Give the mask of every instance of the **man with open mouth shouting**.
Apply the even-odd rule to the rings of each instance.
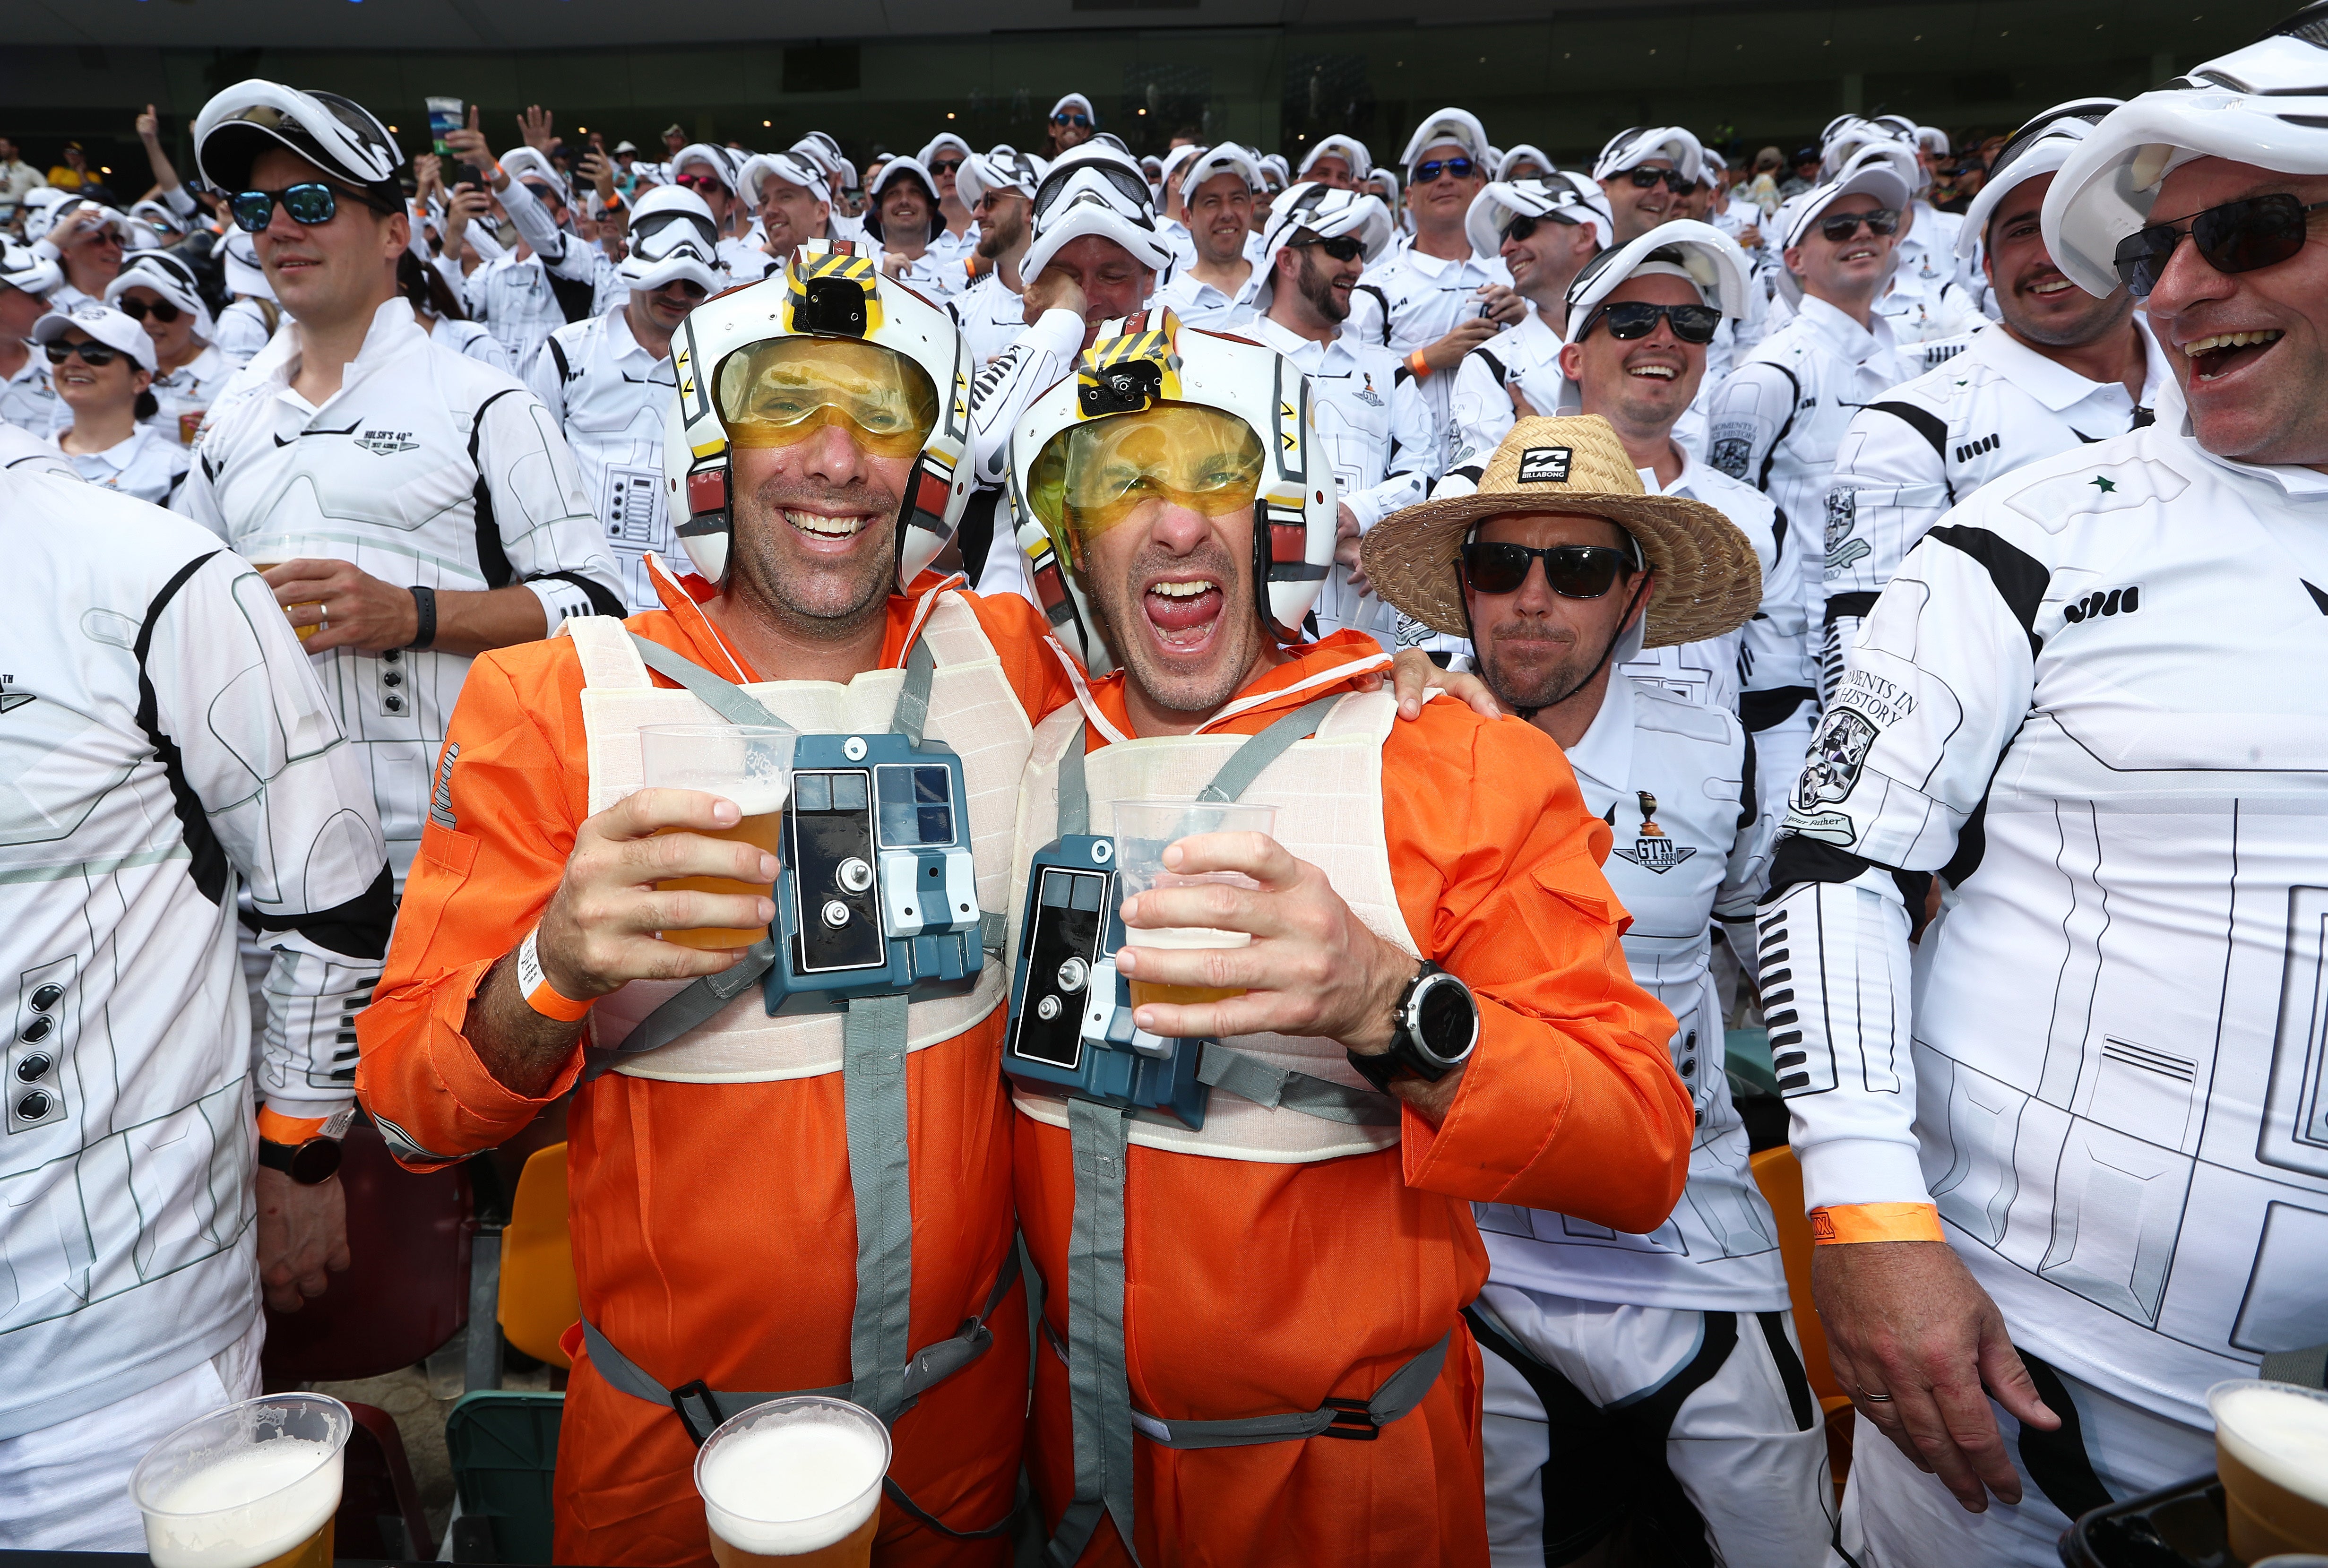
[[[1029,1458],[1056,1563],[1430,1564],[1485,1562],[1478,1352],[1459,1314],[1487,1275],[1470,1198],[1582,1211],[1620,1230],[1653,1229],[1672,1208],[1686,1172],[1692,1111],[1665,1049],[1672,1018],[1627,975],[1618,937],[1624,918],[1599,868],[1610,839],[1548,737],[1438,701],[1402,725],[1392,699],[1352,687],[1389,658],[1361,632],[1299,641],[1333,549],[1338,500],[1301,375],[1269,347],[1189,329],[1164,312],[1106,333],[1018,422],[1011,443],[1012,510],[1047,535],[1064,606],[1056,623],[1119,665],[1036,730],[1013,888],[1122,822],[1117,806],[1141,797],[1233,799],[1275,807],[1272,832],[1197,833],[1162,853],[1180,884],[1139,892],[1120,908],[1131,938],[1105,958],[1130,984],[1125,1051],[1188,1080],[1163,1099],[1116,1093],[1075,1066],[1112,1047],[1063,1052],[1028,1022],[1063,1015],[1027,1005],[1054,969],[1080,995],[1091,971],[1013,934],[1028,977],[1003,1056],[1017,1103],[1015,1187],[1029,1253],[1047,1287]],[[1147,931],[1179,938],[1192,927],[1233,947],[1132,945]]]
[[[2221,1379],[2318,1377],[2327,1169],[2319,1098],[2328,698],[2307,671],[2328,653],[2328,7],[2313,5],[2263,39],[2110,111],[2067,155],[2044,200],[2041,238],[2063,276],[2097,298],[2124,287],[2145,305],[2188,411],[1995,478],[1928,531],[1874,603],[1851,644],[1775,855],[1760,954],[1774,1055],[1815,1225],[1813,1283],[1835,1372],[1860,1412],[1839,1545],[1860,1563],[2050,1563],[2069,1519],[2210,1469],[2209,1389]],[[1948,885],[1944,910],[1910,953],[1936,873]]]

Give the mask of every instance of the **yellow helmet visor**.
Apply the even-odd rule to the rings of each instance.
[[[1142,410],[1075,424],[1048,440],[1029,470],[1028,503],[1064,551],[1070,533],[1086,540],[1129,520],[1150,501],[1165,501],[1211,516],[1251,510],[1262,482],[1264,452],[1259,437],[1244,420],[1221,410],[1201,405],[1164,403]]]
[[[754,343],[730,355],[721,366],[714,390],[718,411],[734,446],[773,449],[799,444],[829,425],[847,428],[868,455],[908,458],[919,454],[938,419],[938,395],[926,371],[911,358],[883,346],[853,339],[792,335]]]

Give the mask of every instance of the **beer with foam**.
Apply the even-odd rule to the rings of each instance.
[[[343,1444],[353,1422],[344,1405],[322,1394],[287,1394],[248,1401],[213,1413],[173,1432],[149,1451],[133,1477],[132,1496],[142,1512],[150,1556],[156,1568],[332,1568],[335,1514],[341,1499]]]
[[[887,1432],[869,1412],[843,1401],[821,1396],[799,1396],[758,1406],[727,1422],[707,1440],[696,1463],[695,1479],[705,1504],[712,1553],[720,1568],[757,1568],[760,1563],[861,1568],[869,1563],[890,1447]]]
[[[2238,1557],[2251,1563],[2278,1554],[2328,1553],[2328,1394],[2293,1385],[2246,1379],[2215,1385],[2207,1396],[2216,1424],[2219,1478],[2224,1488],[2230,1548]]]
[[[649,787],[691,790],[715,794],[733,802],[742,813],[739,822],[725,830],[662,829],[656,836],[681,832],[750,844],[781,859],[784,812],[790,793],[795,732],[769,726],[691,725],[642,726],[640,736],[643,784]],[[717,950],[749,947],[768,934],[767,925],[752,928],[705,927],[670,929],[659,933],[663,941],[698,949]],[[657,891],[695,891],[728,896],[772,897],[774,884],[713,877],[685,877],[657,880]]]

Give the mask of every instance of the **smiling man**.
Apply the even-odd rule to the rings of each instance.
[[[1691,1113],[1664,1051],[1671,1019],[1623,971],[1619,914],[1597,866],[1609,837],[1547,737],[1441,701],[1397,724],[1392,702],[1352,687],[1387,656],[1357,633],[1303,643],[1299,631],[1332,549],[1337,503],[1297,371],[1269,348],[1167,324],[1095,345],[1018,423],[1012,446],[1013,510],[1052,540],[1087,645],[1122,667],[1037,729],[1014,887],[1053,833],[1106,830],[1121,800],[1194,794],[1207,782],[1276,810],[1274,832],[1197,835],[1167,854],[1178,873],[1240,872],[1251,885],[1159,887],[1123,906],[1128,926],[1225,930],[1244,944],[1197,951],[1123,946],[1113,960],[1135,985],[1217,989],[1228,1000],[1135,1007],[1137,1028],[1204,1058],[1210,1101],[1194,1120],[1016,1078],[1018,1212],[1047,1292],[1029,1460],[1058,1563],[1326,1563],[1407,1567],[1484,1562],[1478,1352],[1459,1316],[1486,1272],[1469,1199],[1583,1207],[1604,1225],[1653,1228],[1680,1189]]]
[[[1689,216],[1685,202],[1699,185],[1703,151],[1695,136],[1678,126],[1630,129],[1619,133],[1605,145],[1594,164],[1593,177],[1600,185],[1612,212],[1617,243],[1629,242],[1668,221]]]
[[[2038,116],[2009,139],[1969,210],[1957,245],[1967,262],[1977,246],[2003,324],[1977,333],[1965,350],[1928,372],[1892,390],[1854,415],[1839,446],[1825,507],[1824,638],[1812,619],[1812,640],[1821,643],[1821,696],[1831,698],[1845,646],[1906,554],[1945,513],[1992,480],[2036,460],[2146,425],[2173,382],[2166,356],[2136,316],[2133,299],[2123,286],[2097,299],[2076,286],[2053,262],[2040,230],[2040,213],[2057,169],[2118,99],[2066,103]]]
[[[1193,156],[1178,175],[1185,225],[1196,252],[1193,265],[1183,267],[1157,295],[1157,304],[1171,309],[1186,324],[1216,332],[1235,330],[1254,313],[1253,296],[1264,281],[1252,257],[1249,241],[1255,231],[1256,205],[1253,192],[1262,180],[1259,166],[1241,146],[1228,143]]]
[[[1987,484],[1927,533],[1879,597],[1851,646],[1775,858],[1761,978],[1790,990],[1793,1016],[1772,1038],[1815,1224],[1814,1285],[1835,1373],[1860,1411],[1840,1545],[1862,1563],[2051,1564],[2067,1522],[2085,1510],[2206,1472],[2214,1460],[2206,1391],[2220,1379],[2318,1376],[2328,1172],[2317,1135],[2318,1031],[2328,701],[2318,681],[2256,679],[2328,656],[2328,57],[2316,5],[2267,37],[2113,110],[2070,151],[2044,200],[2042,241],[2064,275],[2098,300],[2124,288],[2146,307],[2188,413],[2038,460]],[[1936,873],[1950,888],[1945,913],[1910,952]]]
[[[1497,249],[1509,271],[1514,290],[1532,309],[1516,327],[1469,351],[1457,371],[1448,406],[1455,438],[1450,467],[1483,466],[1517,418],[1561,412],[1565,392],[1559,358],[1568,324],[1567,291],[1588,262],[1614,241],[1606,198],[1589,180],[1557,173],[1543,179],[1492,183],[1481,191],[1466,218],[1474,249]]]

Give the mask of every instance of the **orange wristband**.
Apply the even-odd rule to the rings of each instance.
[[[269,1107],[263,1106],[258,1111],[257,1121],[259,1136],[269,1142],[296,1146],[321,1134],[330,1117],[301,1118],[278,1113]]]
[[[1832,1206],[1812,1209],[1807,1216],[1816,1245],[1882,1242],[1941,1242],[1945,1240],[1934,1204],[1882,1203]]]
[[[1423,349],[1418,348],[1410,353],[1406,361],[1409,368],[1418,380],[1426,379],[1433,371],[1425,358]]]
[[[570,1022],[582,1020],[590,1011],[595,1000],[575,1000],[557,992],[548,981],[538,956],[537,944],[539,931],[538,925],[525,937],[517,953],[517,979],[528,1006],[540,1014],[561,1021]]]

